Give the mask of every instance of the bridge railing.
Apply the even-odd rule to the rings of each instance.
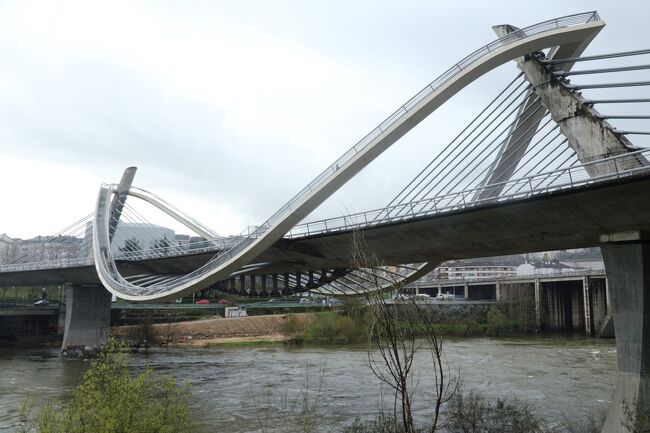
[[[217,253],[228,247],[239,243],[241,239],[220,237],[191,243],[185,246],[181,245],[174,245],[133,250],[125,251],[117,251],[114,256],[117,261],[138,261],[165,258],[170,258],[195,254],[208,253]],[[10,263],[0,264],[0,272],[11,272],[26,271],[42,269],[47,269],[70,268],[95,265],[92,255],[86,255],[83,257],[74,257],[24,262],[20,263]]]
[[[632,168],[625,168],[638,161],[639,156],[650,157],[650,148],[602,159],[573,167],[569,167],[472,189],[447,194],[417,201],[345,216],[304,223],[293,228],[285,237],[290,238],[304,237],[338,231],[364,228],[416,218],[451,212],[481,205],[490,205],[558,190],[563,190],[624,177],[632,176],[644,172],[650,172],[650,166],[640,166]],[[500,196],[475,200],[476,192],[490,190],[502,192]],[[607,168],[612,172],[603,175],[592,177],[587,173],[590,167]]]
[[[70,268],[86,266],[91,266],[95,263],[91,255],[90,257],[76,258],[68,258],[52,260],[37,261],[21,263],[0,264],[0,272],[15,272],[35,270],[49,269]]]
[[[603,269],[577,269],[568,271],[556,271],[545,273],[541,273],[530,275],[510,275],[490,276],[480,276],[464,278],[444,279],[434,279],[426,281],[422,281],[418,280],[406,286],[412,288],[418,287],[421,288],[431,288],[439,286],[444,286],[463,285],[466,283],[479,283],[500,282],[513,283],[521,281],[523,282],[532,281],[536,279],[572,278],[587,277],[606,277],[606,271]]]

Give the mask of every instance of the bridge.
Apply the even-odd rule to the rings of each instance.
[[[536,328],[541,330],[558,331],[583,331],[585,335],[612,338],[614,333],[607,279],[604,270],[578,270],[567,272],[553,272],[534,275],[524,275],[493,277],[476,277],[465,279],[443,279],[412,283],[406,287],[414,294],[423,294],[435,297],[439,294],[451,294],[457,299],[506,302],[528,303],[534,307]]]
[[[0,285],[37,284],[66,284],[67,312],[64,346],[94,346],[105,340],[110,293],[133,302],[174,298],[216,285],[223,290],[278,293],[312,290],[344,296],[411,283],[444,260],[594,246],[601,246],[608,275],[611,306],[617,340],[618,372],[616,395],[604,431],[620,431],[624,402],[650,402],[650,355],[645,331],[650,324],[650,301],[644,296],[650,269],[650,202],[647,198],[650,185],[649,149],[633,143],[630,139],[650,135],[642,126],[650,116],[637,113],[650,99],[639,97],[638,90],[650,85],[649,81],[630,78],[633,73],[646,73],[650,65],[624,63],[649,54],[650,49],[583,57],[583,53],[605,25],[595,11],[552,19],[525,28],[503,25],[493,27],[499,38],[466,56],[412,97],[262,223],[235,236],[223,237],[157,196],[132,185],[136,168],[127,168],[119,183],[101,185],[95,211],[59,233],[55,240],[76,248],[64,257],[47,257],[45,243],[0,266]],[[319,205],[414,127],[467,86],[499,66],[513,61],[520,71],[386,206],[376,210],[317,221],[301,222]],[[128,245],[119,230],[125,225],[154,228],[136,207],[142,203],[155,208],[198,235],[199,240],[182,248],[162,241],[143,249]],[[354,239],[358,231],[383,265],[380,285],[373,282],[369,272],[351,259]],[[616,98],[599,98],[598,89],[618,89]],[[573,68],[577,65],[596,65],[609,60],[607,67]],[[615,126],[631,121],[641,125],[636,129]],[[613,112],[600,113],[601,106]],[[596,76],[596,82],[582,82]],[[617,76],[620,81],[605,81]]]

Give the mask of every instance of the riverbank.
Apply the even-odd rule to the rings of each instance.
[[[149,347],[154,346],[203,348],[220,345],[249,345],[273,343],[310,344],[322,345],[363,343],[368,341],[368,331],[371,320],[366,309],[351,309],[325,312],[266,315],[232,318],[217,318],[158,324],[146,322],[142,324],[113,327],[113,335],[135,347]],[[511,312],[509,306],[483,305],[453,305],[446,308],[432,308],[424,306],[432,317],[433,327],[441,336],[452,337],[489,337],[530,335],[537,331],[528,320],[522,320]],[[416,324],[411,324],[412,332],[417,334],[421,331]],[[389,308],[400,308],[398,305]],[[396,311],[396,316],[402,313]]]
[[[316,315],[312,313],[299,313],[290,315],[268,315],[232,318],[220,318],[161,324],[148,324],[113,327],[111,332],[116,338],[126,340],[134,345],[158,345],[172,347],[184,347],[205,348],[220,345],[239,345],[287,341],[292,336],[286,333],[287,322],[296,323],[301,327],[307,327],[316,320]]]

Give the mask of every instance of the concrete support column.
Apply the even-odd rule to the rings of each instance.
[[[469,299],[469,286],[467,282],[465,282],[464,287],[464,297],[465,299]]]
[[[440,284],[437,289],[439,291],[436,293],[441,294],[442,294],[442,285]]]
[[[626,431],[621,424],[624,419],[624,402],[632,406],[639,403],[646,411],[650,404],[650,242],[642,238],[640,233],[631,232],[601,236],[601,242],[607,242],[601,247],[609,281],[611,304],[616,338],[618,371],[614,398],[603,429],[603,433],[617,433]]]
[[[535,278],[534,283],[534,292],[535,306],[536,326],[538,333],[541,329],[541,299],[540,286],[540,282],[539,278]]]
[[[584,312],[585,335],[589,336],[593,336],[593,321],[591,303],[591,292],[589,284],[589,278],[585,275],[582,280]]]
[[[497,302],[500,302],[502,300],[501,289],[501,283],[498,279],[495,284],[495,298]]]
[[[79,285],[65,284],[66,308],[66,318],[62,348],[63,352],[95,350],[107,342],[110,334],[110,317],[111,295],[103,286],[95,285]]]

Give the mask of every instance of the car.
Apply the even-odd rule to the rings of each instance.
[[[33,306],[45,306],[49,305],[49,300],[45,298],[42,299],[33,303]]]
[[[210,301],[207,299],[200,299],[198,300],[193,303],[198,304],[204,305],[205,304],[210,304]]]
[[[218,301],[219,304],[226,305],[233,304],[233,302],[227,299],[222,299]]]

